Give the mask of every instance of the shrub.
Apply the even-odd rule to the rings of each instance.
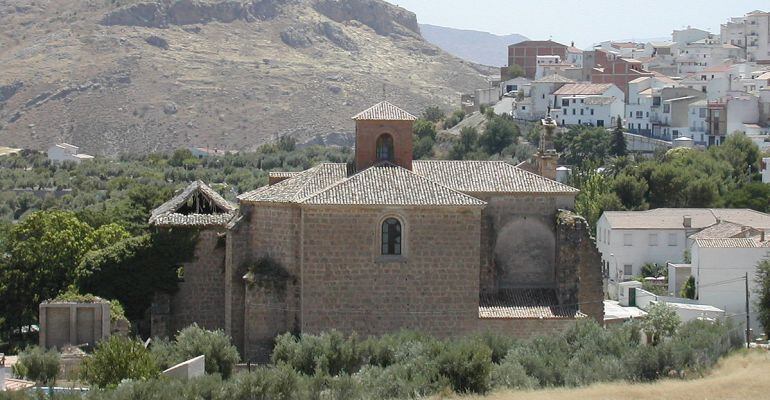
[[[81,378],[90,384],[99,387],[104,387],[116,385],[125,379],[140,380],[158,376],[159,370],[153,358],[140,341],[130,338],[116,335],[99,343],[93,354],[85,358],[81,367]]]
[[[295,370],[287,366],[283,366],[259,368],[252,372],[235,375],[222,389],[216,399],[229,400],[244,400],[261,399],[280,400],[297,398],[300,387],[300,377]]]
[[[492,366],[491,356],[492,352],[490,348],[484,344],[477,341],[467,340],[445,342],[445,350],[440,353],[436,361],[439,372],[449,380],[455,392],[462,393],[484,393],[489,389],[490,373]]]
[[[231,343],[230,337],[221,330],[210,331],[200,328],[196,323],[180,331],[175,338],[174,342],[159,340],[153,347],[153,357],[163,369],[201,355],[205,355],[205,369],[208,374],[220,373],[223,378],[228,378],[231,374],[234,367],[240,359],[237,349]]]
[[[681,321],[675,310],[664,303],[655,303],[650,306],[647,311],[648,314],[643,323],[643,327],[646,333],[650,335],[652,346],[658,345],[664,337],[669,337],[674,334]]]
[[[278,336],[272,357],[272,361],[276,364],[284,364],[306,375],[318,374],[335,376],[343,372],[351,374],[358,371],[363,362],[363,348],[355,334],[347,338],[335,330],[318,335],[303,335],[300,339],[289,334]]]
[[[14,375],[40,383],[47,384],[54,383],[59,373],[60,355],[55,349],[47,350],[37,346],[31,346],[19,353],[17,363],[13,365],[12,370]]]
[[[527,389],[532,389],[538,387],[539,383],[537,379],[527,375],[525,368],[515,358],[511,358],[498,365],[493,366],[491,373],[491,386],[495,388],[516,389],[514,390]]]
[[[475,337],[476,341],[477,339],[491,349],[491,359],[493,363],[498,364],[503,360],[510,350],[516,343],[516,339],[510,336],[500,334],[489,331]]]
[[[437,122],[442,119],[443,119],[445,115],[443,111],[437,106],[429,106],[423,111],[422,118],[431,122]]]

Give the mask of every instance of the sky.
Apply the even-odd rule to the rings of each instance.
[[[415,12],[420,23],[463,29],[479,30],[501,35],[517,33],[532,39],[551,39],[568,45],[573,41],[577,47],[585,49],[605,40],[669,38],[673,29],[680,29],[688,25],[719,34],[719,26],[730,17],[740,16],[757,9],[770,9],[770,2],[753,0],[565,0],[388,0],[389,2]]]

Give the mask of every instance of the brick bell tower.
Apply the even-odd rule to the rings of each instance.
[[[389,162],[407,169],[412,170],[413,144],[412,133],[413,123],[416,117],[384,100],[352,118],[356,124],[355,151],[355,165],[356,171],[361,171],[381,162]]]

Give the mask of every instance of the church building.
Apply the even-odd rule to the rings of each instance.
[[[268,185],[238,196],[238,204],[231,204],[199,181],[151,213],[150,223],[157,229],[196,229],[199,238],[194,260],[184,265],[184,278],[174,295],[156,295],[151,317],[153,335],[170,335],[194,322],[208,329],[224,329],[231,337],[245,359],[266,359],[275,336],[284,332],[317,333],[331,329],[368,336],[410,328],[443,337],[492,330],[522,337],[563,329],[581,318],[603,319],[601,262],[585,221],[571,212],[577,189],[502,161],[412,160],[414,116],[385,101],[355,115],[355,163],[323,163],[301,172],[272,172]],[[555,169],[555,152],[542,145],[537,157],[543,176]],[[556,125],[544,120],[549,141]]]

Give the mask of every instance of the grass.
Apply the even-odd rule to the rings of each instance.
[[[463,400],[572,400],[578,399],[607,400],[624,399],[647,400],[706,400],[710,399],[731,400],[746,400],[766,398],[770,395],[770,380],[762,378],[770,368],[770,353],[763,350],[739,351],[720,361],[712,371],[702,378],[686,380],[674,379],[666,379],[647,384],[631,384],[624,382],[592,385],[584,388],[572,389],[565,388],[530,391],[508,391],[498,392],[485,396],[474,396],[462,397]]]

